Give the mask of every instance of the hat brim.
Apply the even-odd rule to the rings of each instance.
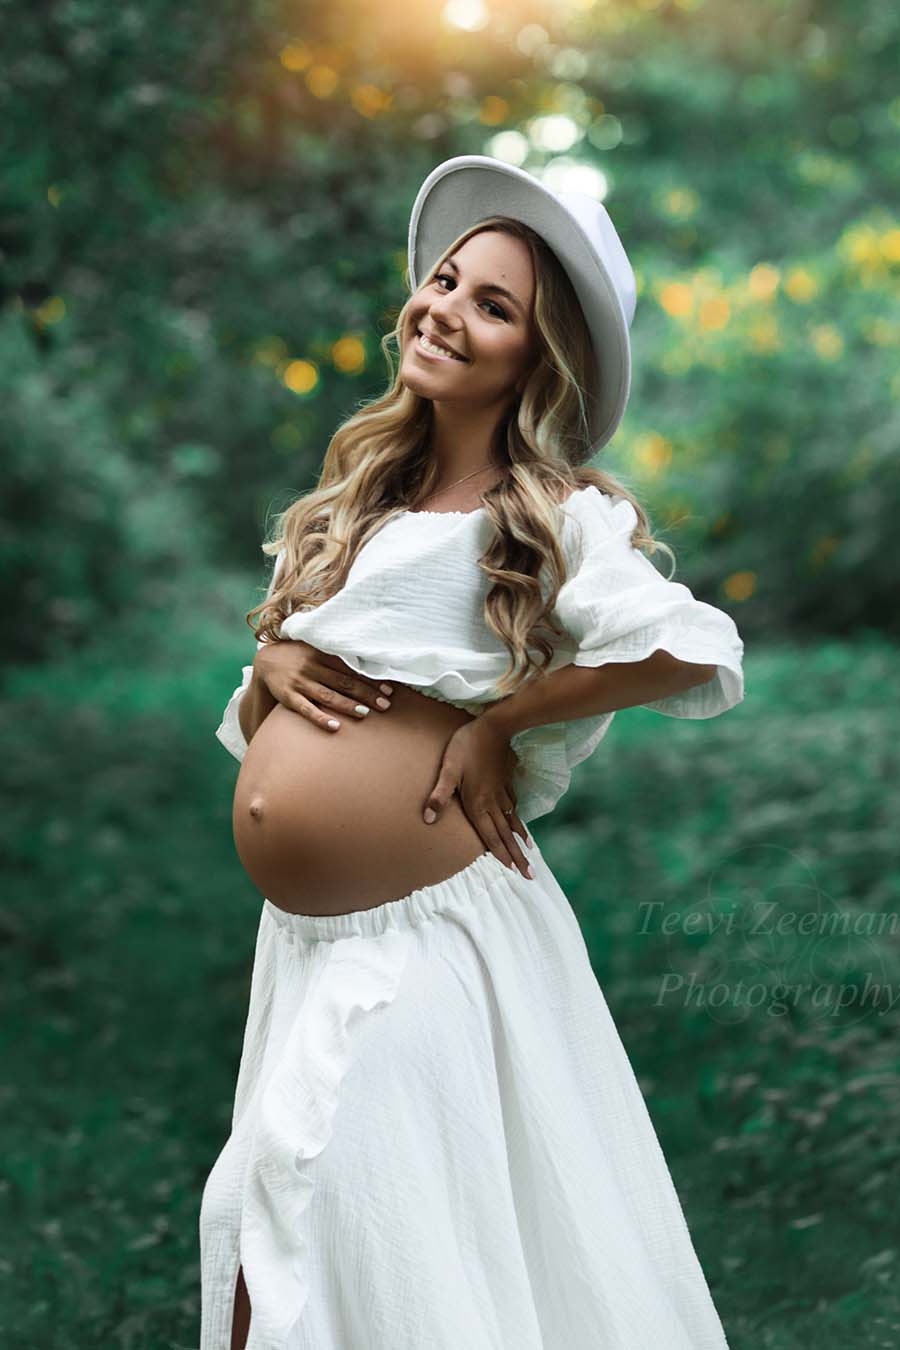
[[[627,322],[612,279],[577,219],[550,190],[523,169],[483,156],[457,156],[437,166],[424,181],[417,194],[409,221],[408,260],[410,286],[415,289],[454,239],[477,222],[493,215],[507,215],[533,228],[548,244],[569,276],[579,300],[591,338],[595,358],[592,385],[585,391],[590,437],[585,459],[597,452],[611,439],[624,413],[631,385],[631,356]]]

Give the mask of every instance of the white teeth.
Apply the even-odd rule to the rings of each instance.
[[[430,341],[424,334],[419,334],[419,339],[420,343],[426,350],[435,354],[449,359],[462,360],[457,354],[452,353]]]

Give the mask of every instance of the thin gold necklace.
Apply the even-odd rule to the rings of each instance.
[[[444,488],[428,495],[423,501],[431,500],[436,496],[442,495],[457,486],[463,483],[472,477],[488,468],[494,466],[488,465],[484,465],[460,479]]]

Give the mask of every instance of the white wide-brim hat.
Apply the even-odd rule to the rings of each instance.
[[[598,200],[578,191],[552,191],[525,170],[485,155],[462,155],[446,160],[434,168],[423,182],[413,204],[409,225],[408,258],[410,285],[414,291],[455,238],[475,223],[494,215],[507,215],[531,227],[546,241],[569,276],[579,300],[591,336],[595,359],[586,397],[590,440],[581,459],[588,459],[611,439],[623,415],[631,387],[630,329],[636,302],[635,278],[630,262],[605,206]]]

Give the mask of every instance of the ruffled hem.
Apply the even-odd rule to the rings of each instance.
[[[244,1184],[241,1230],[240,1257],[253,1314],[245,1350],[285,1350],[307,1301],[309,1289],[307,1244],[303,1220],[315,1189],[315,1161],[331,1139],[340,1085],[352,1061],[351,1029],[361,1013],[391,1004],[398,990],[411,944],[411,934],[392,929],[376,938],[350,937],[319,945],[314,952],[322,959],[296,1012],[281,1051],[261,1093]]]
[[[598,650],[577,652],[573,664],[593,668],[612,663],[639,662],[661,648],[679,660],[717,666],[715,678],[677,694],[638,705],[665,715],[691,719],[712,718],[737,705],[744,699],[743,648],[739,638],[729,651],[706,635],[685,631],[670,633],[649,630],[636,642],[634,634],[620,644],[611,643]],[[512,782],[517,795],[519,815],[525,824],[549,812],[569,789],[573,769],[589,757],[606,734],[614,718],[614,711],[602,715],[528,729],[513,736],[510,742],[520,763]]]
[[[738,639],[729,650],[721,641],[702,633],[676,629],[671,631],[649,629],[638,638],[633,634],[619,642],[613,641],[598,650],[583,650],[576,655],[574,665],[593,668],[610,663],[641,662],[660,649],[685,662],[716,666],[716,675],[712,680],[692,686],[682,692],[638,705],[667,715],[690,719],[712,718],[739,704],[744,699],[744,678],[742,660],[743,645]]]
[[[327,616],[317,633],[317,616],[323,611],[321,606],[318,610],[300,611],[288,616],[279,628],[279,638],[305,641],[323,652],[337,656],[357,673],[372,679],[394,680],[418,689],[438,687],[443,700],[461,706],[468,704],[481,708],[494,699],[491,688],[496,678],[496,654],[482,654],[481,666],[466,674],[456,666],[447,664],[447,659],[423,648],[404,651],[398,650],[396,641],[392,641],[390,652],[382,654],[373,649],[366,656],[348,654],[346,642],[330,631]],[[374,646],[370,637],[367,645]]]

